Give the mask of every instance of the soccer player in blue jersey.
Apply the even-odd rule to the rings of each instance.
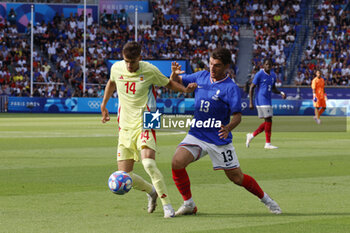
[[[209,153],[213,166],[214,170],[224,170],[227,178],[236,184],[245,188],[250,192],[258,197],[269,209],[273,213],[280,214],[281,210],[277,203],[268,196],[260,187],[254,178],[243,173],[240,167],[232,142],[232,136],[231,131],[241,122],[241,96],[239,88],[230,77],[226,75],[226,71],[229,67],[231,62],[231,54],[229,50],[224,48],[220,48],[213,51],[210,57],[210,72],[206,71],[197,72],[193,74],[179,76],[175,74],[172,78],[186,87],[190,83],[197,83],[197,88],[195,91],[195,105],[194,118],[196,122],[209,120],[217,122],[221,120],[221,124],[210,124],[209,128],[201,127],[203,124],[193,124],[187,135],[179,145],[172,159],[172,169],[173,179],[178,189],[184,200],[184,204],[175,212],[175,215],[181,215],[194,214],[198,211],[192,197],[189,177],[186,171],[186,167],[191,163],[197,161]],[[178,74],[182,73],[178,64],[174,63],[172,67],[173,73]]]
[[[278,147],[271,145],[271,136],[272,120],[273,112],[271,100],[271,96],[272,92],[280,94],[284,100],[286,97],[285,93],[277,89],[275,85],[276,80],[276,76],[272,69],[272,59],[266,59],[263,64],[263,68],[255,74],[254,78],[250,87],[249,93],[250,103],[249,105],[250,109],[254,109],[253,99],[253,95],[255,87],[259,87],[258,88],[255,94],[255,103],[258,113],[258,118],[264,118],[264,122],[252,133],[248,133],[246,136],[246,147],[248,148],[253,138],[262,132],[265,131],[266,142],[264,148],[267,149],[277,149]]]

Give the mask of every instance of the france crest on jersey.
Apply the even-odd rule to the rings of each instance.
[[[264,70],[265,69],[261,69],[260,71],[256,73],[252,82],[253,83],[257,86],[257,89],[255,93],[255,105],[257,106],[268,105],[272,105],[271,102],[271,94],[273,85],[275,85],[276,80],[276,76],[274,72],[270,70],[270,75],[267,74]]]
[[[195,91],[195,102],[194,119],[197,121],[207,122],[210,127],[197,127],[197,125],[191,126],[189,133],[199,139],[216,145],[224,145],[232,143],[232,136],[231,131],[226,139],[220,139],[218,135],[221,127],[214,123],[220,120],[222,125],[227,125],[230,121],[230,116],[234,113],[241,112],[241,95],[240,90],[233,80],[228,76],[222,80],[215,82],[212,80],[208,71],[202,71],[187,75],[183,75],[182,78],[183,83],[186,87],[190,83],[197,83],[198,87]]]

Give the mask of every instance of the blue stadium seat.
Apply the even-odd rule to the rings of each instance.
[[[290,48],[289,47],[285,47],[284,49],[284,53],[286,57],[288,57],[290,52]]]
[[[249,18],[245,17],[244,17],[242,21],[243,21],[244,24],[249,24]]]

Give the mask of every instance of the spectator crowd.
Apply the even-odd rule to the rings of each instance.
[[[253,48],[253,73],[257,71],[266,57],[271,57],[274,61],[274,69],[280,83],[286,79],[284,72],[287,60],[299,31],[306,0],[278,1],[247,0],[243,1],[191,0],[188,9],[192,21],[190,25],[185,25],[179,20],[180,10],[179,2],[172,0],[153,0],[151,4],[153,15],[153,22],[139,22],[137,39],[143,46],[142,59],[188,59],[194,72],[208,68],[209,53],[217,47],[227,47],[232,53],[232,63],[229,72],[232,79],[236,78],[237,71],[236,61],[239,50],[238,45],[241,25],[254,29],[255,42]],[[135,27],[125,10],[116,11],[112,14],[101,12],[99,21],[95,23],[91,14],[87,15],[86,92],[83,94],[83,35],[84,19],[82,14],[72,14],[68,17],[56,14],[50,23],[41,22],[34,25],[35,44],[33,70],[34,87],[33,96],[50,97],[102,97],[104,86],[108,80],[108,70],[106,59],[121,59],[122,46],[128,41],[135,39]],[[321,69],[328,85],[349,85],[350,66],[349,37],[350,32],[349,21],[350,13],[346,10],[349,0],[328,1],[324,0],[315,13],[314,32],[299,68],[295,84],[300,85],[305,84],[309,85],[316,69]],[[6,19],[0,19],[0,94],[16,96],[30,96],[30,35],[31,25],[28,25],[26,33],[18,33],[16,25],[16,12],[12,9]],[[191,97],[192,95],[174,93],[162,88],[157,88],[158,97],[169,98]]]
[[[253,74],[259,70],[265,57],[269,57],[273,59],[274,63],[273,69],[277,76],[277,83],[280,84],[287,79],[284,74],[286,63],[300,28],[300,24],[303,16],[303,7],[306,3],[306,0],[281,1],[274,0],[272,1],[265,1],[263,4],[262,1],[254,0],[252,4],[246,3],[246,13],[243,17],[249,17],[249,22],[254,30],[255,40],[253,51],[253,58],[252,62],[253,66]]]
[[[324,79],[325,77],[326,85],[333,86],[350,86],[350,21],[349,0],[335,0],[333,1],[323,0],[314,13],[314,17],[313,34],[309,41],[301,62],[298,68],[298,73],[294,83],[297,85],[310,85],[312,80],[315,75],[316,70],[320,70]]]

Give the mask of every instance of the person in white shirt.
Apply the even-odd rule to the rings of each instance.
[[[94,20],[93,19],[92,15],[90,14],[92,13],[88,13],[87,21],[87,25],[88,27],[92,25]]]

